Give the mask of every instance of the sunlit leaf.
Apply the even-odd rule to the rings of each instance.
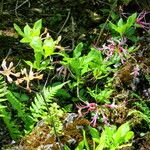
[[[40,31],[42,27],[42,19],[39,20],[34,23],[33,31],[34,30],[39,30]]]
[[[30,45],[34,50],[36,52],[42,52],[42,42],[40,37],[36,36],[34,38],[33,36],[31,43],[30,41]]]
[[[49,39],[45,39],[44,42],[43,48],[45,52],[44,57],[45,55],[45,58],[53,54],[53,53],[55,49],[55,43],[53,39],[51,38],[47,38]]]
[[[14,23],[15,24],[13,24],[15,29],[18,33],[19,34],[24,37],[24,34],[18,25]]]
[[[83,43],[79,43],[76,47],[74,51],[73,52],[73,57],[77,57],[81,56],[81,52],[83,48]]]
[[[31,30],[32,30],[29,25],[26,25],[24,28],[24,33],[26,37],[29,37],[31,34]]]

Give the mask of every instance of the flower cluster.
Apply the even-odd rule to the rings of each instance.
[[[13,81],[12,77],[11,76],[19,77],[20,75],[20,73],[15,73],[15,67],[13,67],[13,62],[10,62],[9,66],[7,67],[5,58],[2,62],[1,66],[3,70],[0,70],[0,74],[1,74],[7,77],[8,82],[12,83]]]
[[[86,105],[79,104],[75,106],[78,108],[78,117],[83,117],[87,114],[91,112],[95,114],[94,115],[92,118],[92,121],[90,122],[93,127],[95,127],[99,116],[101,113],[102,117],[103,123],[108,126],[110,125],[108,121],[108,119],[107,114],[106,116],[104,109],[105,111],[105,107],[106,108],[114,109],[121,106],[116,105],[114,102],[111,104],[106,104],[102,105],[102,108],[98,107],[99,106],[95,103],[90,103],[86,102]]]
[[[79,117],[83,117],[84,116],[90,112],[95,112],[95,114],[93,118],[92,119],[91,124],[95,127],[96,126],[96,122],[98,118],[98,107],[96,103],[86,103],[86,105],[79,104],[75,106],[79,109],[78,110]],[[85,110],[87,111],[84,111]]]
[[[14,82],[18,85],[22,83],[24,81],[26,81],[27,84],[26,89],[31,92],[30,85],[29,87],[30,81],[31,81],[35,79],[39,79],[39,80],[43,78],[43,74],[40,74],[39,76],[38,72],[34,73],[32,70],[32,69],[31,67],[29,73],[27,73],[27,69],[25,68],[19,72],[15,73],[15,67],[13,66],[13,62],[10,62],[9,66],[7,67],[5,58],[2,62],[1,66],[2,68],[2,70],[0,70],[0,74],[1,74],[7,77],[8,82],[11,83],[13,82],[13,78],[11,77],[17,77],[17,80]],[[22,76],[20,79],[19,77],[22,75]]]
[[[105,61],[106,60],[107,60],[114,56],[115,53],[119,53],[118,54],[120,58],[122,63],[124,63],[124,62],[126,58],[126,56],[128,53],[126,49],[123,48],[125,47],[123,47],[126,42],[126,39],[121,39],[120,41],[118,40],[111,39],[106,41],[111,44],[106,45],[105,43],[102,47],[103,48],[98,48],[98,50],[104,50],[104,52],[106,55]]]
[[[31,81],[35,79],[37,79],[41,80],[43,78],[43,74],[40,74],[40,75],[36,72],[35,74],[32,70],[32,69],[31,67],[29,72],[30,73],[28,73],[26,68],[25,67],[22,71],[21,69],[21,75],[25,75],[21,78],[18,78],[15,82],[18,86],[20,84],[24,81],[27,83],[26,88],[29,92],[31,92],[30,85],[29,87],[30,81]]]
[[[136,24],[140,25],[143,29],[148,30],[150,29],[150,23],[148,23],[144,21],[141,21],[146,17],[144,16],[150,12],[144,11],[142,11],[138,16],[136,20]]]

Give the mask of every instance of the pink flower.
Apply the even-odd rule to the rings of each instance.
[[[136,20],[136,23],[140,25],[140,26],[146,30],[149,30],[150,28],[150,23],[149,23],[142,21],[145,17],[145,15],[149,13],[150,12],[144,11],[142,11],[139,15]]]
[[[111,39],[107,41],[111,44],[108,44],[107,47],[105,43],[102,48],[98,48],[98,50],[104,50],[104,51],[106,55],[105,61],[106,60],[107,60],[111,58],[115,53],[119,53],[118,54],[120,58],[122,63],[124,63],[124,62],[126,58],[125,58],[127,54],[128,54],[126,49],[123,48],[123,45],[127,42],[125,41],[127,40],[122,38],[119,42],[119,40],[115,40]]]
[[[134,66],[133,72],[130,74],[134,76],[135,79],[138,75],[139,77],[139,72],[140,70],[138,64],[135,68]]]
[[[97,109],[97,104],[95,103],[87,103],[87,105],[85,105],[79,104],[75,106],[78,108],[79,117],[81,117],[86,114]],[[87,109],[88,110],[84,112],[84,115],[82,111],[83,109]]]
[[[89,123],[91,123],[93,127],[95,127],[97,122],[98,116],[98,110],[97,110],[95,115],[93,117],[91,122]]]
[[[113,108],[119,107],[113,103],[111,104],[105,104],[104,106],[108,108],[115,109]]]
[[[110,124],[108,123],[108,119],[102,110],[101,112],[103,119],[104,124],[110,126]]]
[[[75,106],[79,109],[78,110],[79,117],[83,117],[84,116],[90,112],[96,112],[96,113],[93,117],[91,123],[93,126],[96,126],[96,122],[98,118],[98,108],[96,103],[88,103],[85,105],[79,104]],[[87,109],[86,110],[86,111],[83,110]]]

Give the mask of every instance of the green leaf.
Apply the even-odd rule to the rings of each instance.
[[[49,60],[45,60],[41,62],[40,63],[40,67],[39,65],[38,70],[45,70],[46,68],[50,69],[54,69],[53,66],[47,66],[51,63],[50,62]]]
[[[99,143],[99,144],[96,148],[95,150],[103,150],[105,148],[106,144],[106,134],[104,130],[103,131],[100,138]]]
[[[118,22],[117,24],[119,28],[120,27],[124,25],[122,17]]]
[[[41,59],[42,59],[42,55],[39,51],[39,54],[37,51],[34,55],[35,59],[33,67],[37,69],[41,68],[40,67]]]
[[[42,27],[42,19],[39,20],[34,23],[33,31],[34,30],[39,30],[40,31]]]
[[[73,57],[77,57],[81,56],[81,52],[83,48],[83,43],[79,43],[76,47],[74,51],[73,52]]]
[[[116,20],[120,17],[119,16],[117,13],[113,12],[112,11],[111,16],[112,20]]]
[[[35,22],[32,32],[31,36],[33,37],[36,36],[40,36],[42,25],[42,20],[41,19],[39,20],[36,22]]]
[[[80,78],[81,74],[81,72],[80,63],[78,58],[75,58],[71,59],[71,60],[69,64],[71,65],[69,65],[71,69],[72,72],[75,73],[76,77],[79,78]]]
[[[14,96],[18,99],[20,99],[20,101],[28,101],[29,100],[29,96],[27,94],[23,93],[21,93],[13,92]]]
[[[82,70],[81,71],[81,76],[88,72],[89,70],[88,64],[85,64]]]
[[[55,43],[53,39],[51,38],[47,38],[49,39],[45,39],[44,42],[43,48],[45,52],[44,57],[45,55],[45,58],[53,54],[53,53],[55,49]]]
[[[34,38],[33,36],[31,43],[30,41],[30,46],[33,48],[35,53],[39,52],[42,53],[43,51],[42,45],[42,41],[40,37],[36,36]]]
[[[33,68],[33,63],[30,61],[25,61],[26,64]]]
[[[137,13],[132,14],[129,18],[128,16],[126,27],[127,25],[127,28],[129,28],[134,25],[137,17]]]
[[[120,27],[118,27],[116,31],[122,36],[125,32],[127,28],[126,24]]]
[[[116,133],[113,135],[113,140],[114,138],[115,143],[122,144],[122,138],[123,140],[130,129],[128,121],[127,123],[122,124],[118,129]]]
[[[29,25],[26,25],[24,28],[24,33],[26,37],[30,37],[31,35],[31,30],[32,30]]]
[[[64,150],[72,150],[66,145],[64,145]]]
[[[94,128],[90,127],[90,133],[92,136],[93,141],[98,143],[100,138],[100,135],[98,130]]]
[[[85,150],[83,149],[84,147],[84,141],[81,141],[75,149],[76,150]]]
[[[124,142],[127,142],[134,137],[134,132],[133,131],[129,131],[126,135],[124,140],[126,141]]]
[[[86,134],[84,129],[83,131],[83,139],[86,149],[86,150],[90,150],[86,137]]]
[[[18,33],[19,34],[24,37],[24,34],[18,25],[14,23],[15,24],[13,24],[15,29]]]
[[[22,43],[30,43],[31,41],[32,40],[28,37],[25,37],[21,40],[19,41]]]
[[[109,26],[116,31],[117,31],[117,29],[118,27],[110,21],[109,22]]]

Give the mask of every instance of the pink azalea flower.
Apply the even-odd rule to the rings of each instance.
[[[97,110],[95,115],[93,117],[91,122],[89,123],[91,123],[93,127],[95,127],[97,122],[98,116],[98,110]]]
[[[96,113],[93,117],[91,123],[93,126],[96,126],[96,122],[98,118],[98,108],[96,103],[88,103],[85,105],[79,104],[75,106],[79,109],[78,110],[79,117],[83,117],[84,116],[90,112],[96,112]]]
[[[122,63],[124,63],[124,62],[126,58],[125,58],[127,54],[128,53],[126,49],[123,48],[123,46],[126,42],[126,39],[121,39],[121,41],[117,40],[113,41],[115,40],[112,39],[108,40],[108,43],[111,43],[107,45],[105,43],[102,48],[98,48],[98,50],[104,50],[104,51],[106,55],[105,61],[106,60],[107,60],[111,58],[114,54],[116,52],[117,52],[120,58]]]
[[[105,104],[104,106],[108,108],[115,109],[113,108],[119,107],[113,103],[111,104]]]
[[[110,126],[110,124],[108,123],[108,119],[102,110],[101,112],[103,119],[104,124]]]
[[[79,117],[81,117],[86,114],[97,109],[97,104],[95,103],[87,103],[87,105],[85,105],[79,104],[75,106],[78,108]],[[88,110],[83,113],[82,111],[83,109],[87,109]]]
[[[148,23],[144,21],[141,21],[146,17],[144,16],[150,12],[144,11],[142,11],[139,15],[136,20],[136,23],[140,25],[140,26],[146,30],[149,30],[150,28],[150,23]]]
[[[130,74],[134,76],[134,78],[135,78],[140,75],[139,74],[140,69],[138,65],[135,67],[134,66],[133,72]]]

